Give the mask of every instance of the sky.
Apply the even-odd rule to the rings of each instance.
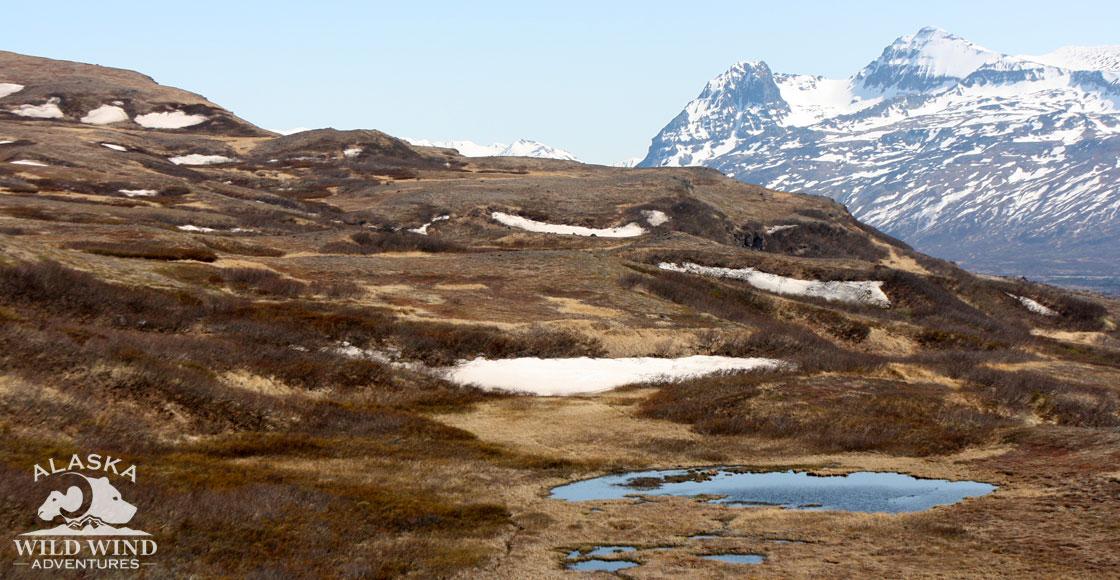
[[[164,84],[196,92],[263,128],[377,129],[396,136],[440,140],[465,139],[485,144],[526,138],[569,150],[585,161],[607,164],[645,155],[651,140],[712,79],[740,60],[764,60],[774,71],[847,78],[876,57],[895,39],[932,24],[986,47],[1006,54],[1042,54],[1066,45],[1120,45],[1120,1],[984,1],[928,0],[922,3],[872,0],[729,2],[680,1],[456,2],[231,1],[151,2],[60,2],[6,4],[0,24],[0,50],[136,70]]]

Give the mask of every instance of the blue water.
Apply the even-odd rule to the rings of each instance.
[[[602,556],[628,552],[634,552],[638,549],[634,547],[628,546],[595,546],[594,550],[582,555],[587,556]]]
[[[765,561],[765,557],[761,555],[749,554],[718,554],[714,555],[706,555],[702,556],[700,558],[740,564],[759,564]]]
[[[938,505],[950,505],[968,497],[983,496],[995,490],[996,486],[980,482],[921,479],[898,473],[859,472],[841,476],[820,477],[794,471],[761,473],[735,472],[725,469],[707,470],[671,470],[634,472],[580,481],[554,488],[549,497],[570,501],[607,500],[637,495],[666,495],[690,497],[702,495],[723,496],[711,502],[739,507],[760,506],[778,506],[790,509],[897,513],[923,511]],[[625,485],[639,478],[661,478],[711,472],[716,472],[702,481],[658,482],[651,486],[634,487]]]
[[[633,562],[616,560],[604,560],[594,559],[585,561],[568,563],[566,567],[572,570],[590,570],[609,571],[611,572],[619,570],[638,566],[638,564]]]

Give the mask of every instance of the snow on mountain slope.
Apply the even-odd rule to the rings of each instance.
[[[558,159],[573,161],[580,161],[573,153],[535,141],[520,139],[511,144],[495,143],[488,145],[482,145],[468,140],[434,141],[423,139],[417,139],[403,138],[412,145],[448,148],[457,149],[461,155],[468,157],[511,156]]]
[[[697,165],[712,167],[738,179],[782,190],[824,194],[846,204],[858,218],[923,250],[986,271],[1044,277],[1053,275],[1116,274],[1120,266],[1120,142],[1120,75],[1112,71],[1118,51],[1110,47],[1061,49],[1051,58],[1007,56],[988,50],[939,29],[927,28],[894,41],[879,57],[847,80],[771,72],[765,62],[740,62],[712,81],[654,139],[641,167]]]
[[[1120,72],[1120,45],[1114,46],[1073,46],[1063,47],[1044,55],[1032,56],[1023,54],[1019,58],[1061,68],[1073,70],[1092,70]]]

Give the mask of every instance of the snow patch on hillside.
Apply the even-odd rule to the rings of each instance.
[[[125,152],[129,150],[126,147],[115,144],[109,143],[100,143],[101,146],[120,152]]]
[[[495,220],[505,225],[533,232],[582,236],[591,236],[613,238],[636,237],[645,233],[645,229],[636,223],[630,223],[620,227],[610,228],[593,228],[547,223],[501,212],[492,212],[491,217]]]
[[[207,116],[200,115],[191,115],[181,111],[166,112],[150,113],[136,116],[134,120],[138,124],[146,128],[165,129],[176,129],[188,127],[200,124],[208,120]]]
[[[44,163],[39,162],[30,160],[19,160],[15,161],[11,161],[10,163],[20,165],[40,167],[47,167],[48,165]]]
[[[659,210],[643,210],[641,213],[646,220],[650,225],[655,227],[661,225],[670,221],[670,216]]]
[[[702,266],[694,263],[679,264],[663,262],[658,265],[662,270],[701,275],[705,275],[742,280],[757,288],[780,294],[822,298],[829,301],[837,301],[872,305],[887,309],[890,305],[890,301],[881,288],[883,281],[829,281],[825,282],[795,279],[762,272],[751,268],[738,269]]]
[[[103,105],[88,112],[86,116],[82,117],[80,121],[85,124],[104,125],[126,121],[129,119],[127,112],[122,107],[111,105]]]
[[[24,88],[24,85],[17,84],[13,83],[0,83],[0,98],[3,98],[20,91]]]
[[[235,159],[219,155],[188,154],[169,158],[169,161],[177,165],[190,165],[194,166],[227,163],[236,161]]]
[[[407,231],[418,234],[423,235],[428,235],[428,228],[436,222],[450,219],[450,215],[442,215],[434,218],[430,221],[417,228],[408,229]]]
[[[58,106],[59,99],[53,98],[45,104],[37,105],[25,104],[20,106],[16,109],[9,111],[12,113],[19,116],[30,118],[53,119],[66,117]]]
[[[1045,316],[1058,316],[1058,312],[1045,306],[1034,300],[1028,297],[1015,295],[1008,293],[1009,296],[1017,300],[1030,311]]]
[[[462,385],[477,385],[484,388],[524,392],[544,396],[560,396],[599,392],[629,384],[644,382],[667,382],[722,372],[777,369],[790,366],[783,361],[763,358],[740,358],[716,356],[692,356],[674,359],[645,357],[607,359],[581,358],[554,359],[524,358],[491,360],[479,359],[462,362],[446,371],[446,379]]]
[[[148,197],[157,195],[158,192],[156,190],[148,189],[119,189],[118,192],[128,197]]]

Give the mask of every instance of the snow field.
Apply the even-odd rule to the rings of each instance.
[[[434,218],[430,221],[417,228],[408,229],[407,231],[418,234],[423,235],[428,235],[428,228],[436,222],[450,219],[450,215],[442,215]]]
[[[219,155],[187,154],[189,155],[178,156],[169,158],[169,161],[177,165],[191,165],[195,166],[227,163],[237,161],[234,159]]]
[[[41,105],[32,105],[28,104],[20,105],[19,108],[9,111],[18,116],[30,118],[53,119],[66,117],[57,105],[58,99],[52,99],[48,102]]]
[[[641,213],[646,220],[650,225],[655,227],[668,222],[671,218],[663,212],[658,210],[643,210]]]
[[[167,129],[175,129],[189,127],[205,122],[208,118],[202,115],[190,115],[182,111],[173,111],[169,112],[150,113],[136,116],[133,120],[138,124],[146,128]]]
[[[1017,300],[1030,311],[1045,316],[1057,316],[1059,313],[1051,309],[1028,297],[1015,295],[1008,293],[1007,295]]]
[[[827,300],[871,305],[889,309],[890,301],[881,289],[882,281],[830,281],[826,282],[795,279],[762,272],[751,268],[738,269],[702,266],[692,263],[679,264],[663,262],[658,267],[664,270],[685,273],[721,277],[742,280],[756,288],[786,295],[817,297]]]
[[[636,237],[645,233],[645,229],[636,223],[631,223],[617,228],[592,228],[555,224],[537,221],[514,215],[501,212],[492,212],[491,217],[504,225],[538,233],[549,233],[553,234],[615,238]]]
[[[129,119],[128,114],[120,106],[107,105],[103,105],[91,111],[79,120],[84,124],[103,125],[126,121]]]
[[[464,361],[446,370],[446,379],[461,385],[476,385],[488,389],[499,389],[529,393],[544,396],[560,396],[599,392],[632,383],[674,381],[716,373],[780,368],[789,364],[779,360],[762,358],[741,358],[698,355],[674,359],[645,357],[604,359],[582,357],[565,359],[522,358],[493,360],[479,359]]]
[[[0,83],[0,98],[3,98],[20,91],[25,87],[19,84],[11,83]]]

